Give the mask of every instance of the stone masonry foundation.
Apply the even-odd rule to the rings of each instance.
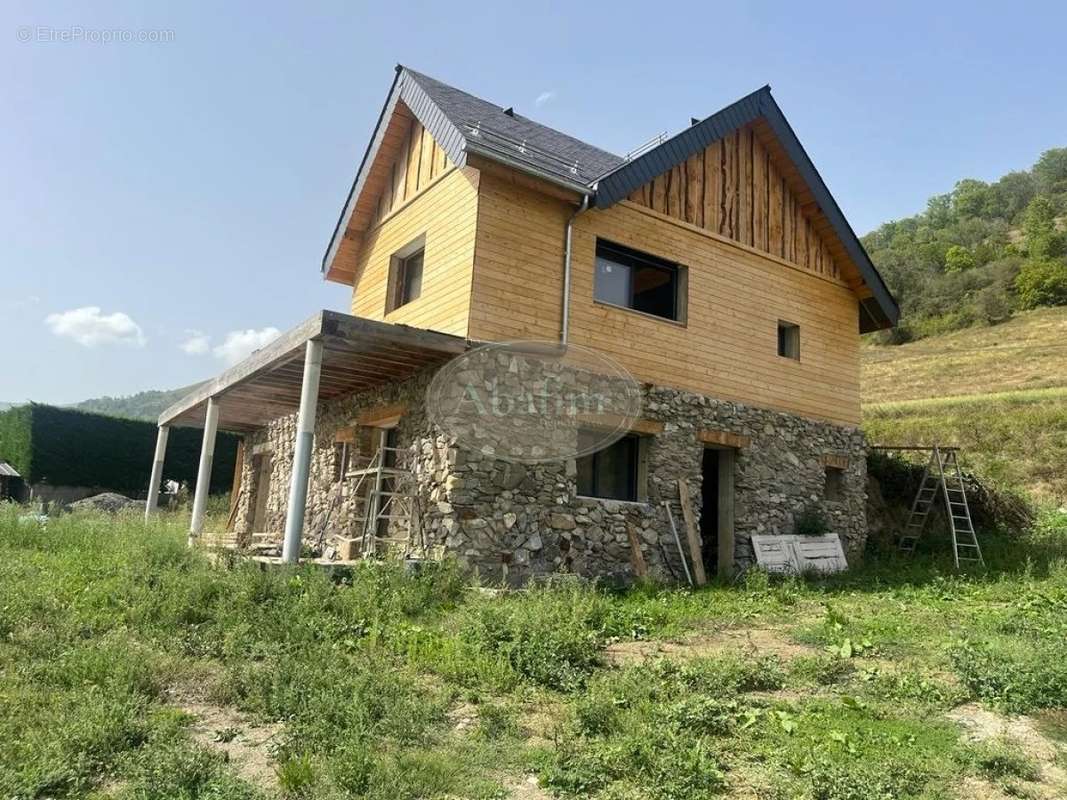
[[[522,584],[532,577],[562,573],[627,580],[633,577],[631,533],[635,533],[651,578],[672,581],[684,579],[663,501],[669,502],[684,547],[686,538],[678,487],[679,478],[688,484],[694,519],[701,518],[702,455],[708,440],[737,444],[734,460],[734,564],[743,569],[753,564],[751,534],[793,534],[796,518],[807,509],[817,509],[841,539],[851,564],[860,559],[866,538],[866,444],[861,430],[661,387],[644,388],[642,422],[661,423],[663,429],[644,440],[643,502],[628,502],[578,497],[574,460],[532,465],[504,461],[445,438],[426,418],[425,395],[434,370],[426,370],[405,381],[319,405],[304,539],[358,536],[353,495],[337,485],[338,432],[353,430],[362,416],[391,405],[406,409],[398,421],[397,444],[409,452],[416,493],[418,535],[405,555],[426,558],[452,557],[490,583]],[[237,537],[249,540],[256,503],[255,454],[270,458],[270,480],[261,529],[281,535],[284,524],[296,424],[295,415],[281,418],[247,438],[236,522]],[[838,470],[828,491],[827,468]],[[357,436],[358,448],[371,439]]]

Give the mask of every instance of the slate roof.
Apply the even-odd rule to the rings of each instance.
[[[589,185],[603,174],[626,162],[622,158],[516,113],[508,114],[503,106],[494,104],[405,67],[401,74],[402,79],[408,77],[419,85],[437,107],[470,142],[476,129],[490,144],[495,136],[501,148],[514,151],[516,144],[527,143],[526,154],[512,153],[524,157],[532,165],[561,176]]]
[[[629,160],[625,159],[401,65],[397,65],[397,74],[322,264],[327,272],[339,235],[347,225],[381,139],[382,126],[399,100],[405,104],[457,166],[465,166],[468,153],[475,153],[558,182],[589,195],[593,206],[604,209],[624,199],[630,192],[734,130],[758,118],[764,118],[772,128],[874,296],[862,303],[866,315],[861,326],[866,331],[897,323],[900,310],[887,287],[766,86],[741,99]]]

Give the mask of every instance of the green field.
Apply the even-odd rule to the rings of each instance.
[[[899,798],[1064,797],[1067,777],[1067,518],[1046,512],[1036,530],[1023,537],[982,536],[991,570],[982,575],[955,575],[939,541],[913,562],[877,561],[831,580],[770,580],[758,573],[735,585],[692,591],[645,587],[617,593],[571,582],[503,595],[472,586],[445,565],[411,577],[396,566],[373,564],[332,578],[311,569],[262,571],[254,565],[216,565],[184,545],[184,518],[164,517],[147,528],[138,520],[75,515],[54,519],[44,528],[0,508],[0,796],[14,798],[522,798],[808,798],[812,800],[895,800]]]
[[[962,446],[964,464],[987,480],[1029,491],[1038,500],[1062,504],[1067,502],[1067,307],[1023,313],[1002,325],[969,329],[896,347],[864,347],[863,354],[864,427],[871,442],[879,444],[937,444]]]

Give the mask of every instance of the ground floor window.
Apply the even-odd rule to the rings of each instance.
[[[607,447],[577,459],[577,492],[581,496],[630,501],[640,500],[640,466],[641,444],[639,436],[630,434]]]

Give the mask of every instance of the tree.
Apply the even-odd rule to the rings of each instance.
[[[1016,171],[1006,174],[991,187],[995,200],[994,205],[999,215],[1009,221],[1014,220],[1017,215],[1025,209],[1036,193],[1035,180],[1029,172]]]
[[[952,194],[952,201],[956,214],[961,217],[988,217],[993,209],[996,199],[991,187],[987,183],[973,179],[965,179],[957,182]]]
[[[1050,194],[1067,191],[1067,148],[1054,148],[1044,152],[1032,168],[1032,172],[1039,188],[1043,193]]]
[[[1032,260],[1025,263],[1016,279],[1016,289],[1023,308],[1032,308],[1043,306],[1067,305],[1067,262],[1050,260]]]
[[[1033,259],[1040,260],[1054,258],[1063,252],[1063,237],[1057,233],[1055,222],[1055,208],[1047,196],[1039,195],[1032,200],[1024,212],[1023,231],[1028,255]]]
[[[927,219],[930,225],[935,228],[942,228],[950,224],[954,221],[955,214],[954,213],[951,194],[934,195],[928,200],[926,214]]]
[[[947,251],[945,257],[945,268],[946,272],[960,272],[968,270],[975,266],[975,259],[973,254],[967,249],[959,245],[953,245]]]

